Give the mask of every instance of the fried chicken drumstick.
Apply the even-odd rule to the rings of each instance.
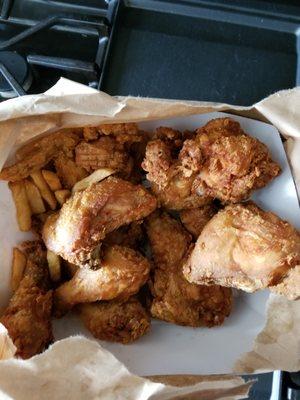
[[[17,356],[26,359],[41,352],[50,344],[53,339],[51,321],[52,297],[52,292],[49,288],[49,280],[48,269],[39,250],[31,255],[29,255],[25,274],[18,288],[11,299],[8,306],[1,317],[0,321],[7,329],[12,340],[17,348]]]
[[[184,268],[184,274],[189,282],[201,284],[218,284],[243,290],[249,292],[253,292],[259,289],[263,289],[280,283],[287,273],[300,263],[300,235],[288,222],[282,220],[273,213],[264,211],[252,203],[244,204],[230,205],[216,214],[203,229],[189,258]]]
[[[147,220],[147,231],[153,254],[155,265],[153,281],[151,285],[152,294],[154,298],[151,307],[151,315],[157,318],[177,324],[191,326],[195,327],[200,326],[207,326],[209,327],[222,324],[224,320],[230,313],[232,305],[232,297],[230,289],[219,286],[203,286],[192,284],[186,281],[182,273],[182,267],[186,256],[191,244],[191,237],[185,230],[180,223],[165,213],[151,215]]]
[[[77,265],[86,263],[93,264],[97,264],[99,259],[97,249],[107,234],[117,229],[121,226],[142,219],[152,212],[156,207],[156,201],[155,197],[148,193],[146,189],[140,185],[136,185],[118,178],[110,177],[98,183],[94,184],[83,191],[75,193],[63,206],[59,213],[50,216],[46,221],[43,231],[43,238],[47,248],[58,254],[68,261]]]

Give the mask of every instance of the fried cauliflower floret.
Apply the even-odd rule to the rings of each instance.
[[[270,212],[265,212],[252,203],[244,204],[229,205],[225,209],[218,212],[205,226],[197,241],[194,249],[184,267],[184,275],[189,282],[201,284],[218,284],[251,292],[273,286],[281,282],[290,269],[294,268],[300,261],[300,238],[298,232],[287,222]]]

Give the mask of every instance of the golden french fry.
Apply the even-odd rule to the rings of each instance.
[[[52,191],[54,192],[63,188],[60,181],[56,173],[48,170],[42,170],[42,173],[43,177]]]
[[[11,287],[13,291],[17,290],[21,281],[23,277],[24,273],[26,267],[27,259],[24,253],[17,248],[15,247],[14,246],[13,251],[12,267],[11,282]]]
[[[100,182],[100,181],[116,172],[115,171],[111,169],[106,168],[102,168],[95,171],[91,174],[85,178],[76,183],[73,187],[72,190],[73,193],[77,191],[83,190],[94,183]]]
[[[26,179],[24,182],[25,182],[25,186],[26,190],[27,198],[29,202],[30,207],[33,214],[40,214],[46,211],[44,203],[39,190],[36,185],[32,182]]]
[[[56,207],[57,203],[56,199],[54,195],[49,188],[49,187],[42,174],[41,171],[36,171],[38,172],[35,172],[30,175],[36,185],[40,191],[41,195],[45,201],[49,204],[50,207],[53,211]]]
[[[60,257],[56,254],[49,250],[47,250],[47,258],[49,271],[51,280],[55,282],[59,281],[61,277],[61,268]]]
[[[55,196],[57,200],[60,205],[63,205],[67,199],[71,196],[71,192],[67,189],[61,189],[63,190],[58,190],[54,192]]]
[[[90,141],[98,139],[99,134],[96,127],[84,127],[83,130],[83,136],[86,141]]]
[[[17,220],[19,227],[21,231],[29,231],[31,227],[31,210],[27,196],[25,186],[23,181],[17,181],[15,182],[9,182],[9,187],[12,192],[13,199],[16,207]]]

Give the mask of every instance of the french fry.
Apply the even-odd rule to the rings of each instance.
[[[17,220],[19,227],[20,231],[29,231],[31,227],[31,210],[27,196],[24,181],[17,181],[15,182],[9,182],[9,187],[12,192],[13,199],[16,207]]]
[[[73,187],[72,190],[73,193],[77,191],[83,190],[94,183],[100,182],[100,181],[116,172],[115,171],[111,169],[106,168],[102,168],[95,171],[91,174],[85,178],[76,183]]]
[[[54,192],[56,198],[59,204],[62,206],[71,195],[71,192],[67,189],[61,189],[63,190],[58,190]]]
[[[48,170],[42,170],[42,173],[43,177],[52,191],[54,192],[63,188],[60,181],[56,173]]]
[[[16,291],[23,277],[24,273],[26,267],[27,259],[24,253],[17,248],[15,247],[14,246],[13,251],[12,267],[11,282],[11,287],[13,291]]]
[[[49,250],[47,250],[47,258],[49,271],[51,280],[55,282],[59,281],[61,277],[61,266],[60,257],[56,254]]]
[[[99,134],[96,127],[84,127],[83,130],[83,136],[86,141],[90,141],[98,139]]]
[[[38,172],[35,172],[30,175],[36,185],[40,191],[41,195],[45,201],[49,204],[50,207],[53,211],[56,207],[57,203],[56,199],[54,195],[49,188],[49,187],[42,174],[41,171],[36,171]]]
[[[40,214],[46,211],[44,203],[39,190],[36,185],[32,182],[26,179],[24,182],[27,196],[31,210],[33,214]]]

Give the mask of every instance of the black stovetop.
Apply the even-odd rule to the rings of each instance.
[[[155,97],[226,102],[241,105],[249,105],[278,90],[294,87],[300,83],[299,41],[300,15],[300,0],[283,1],[241,0],[82,0],[1,0],[0,5],[0,100],[26,93],[40,93],[50,88],[62,76],[105,91],[113,95],[134,95]],[[272,399],[300,399],[300,391],[296,390],[299,375],[277,374],[273,380],[273,388],[277,386],[277,391]],[[272,387],[272,374],[258,375],[258,382],[254,385],[250,398],[262,400],[270,398]]]

